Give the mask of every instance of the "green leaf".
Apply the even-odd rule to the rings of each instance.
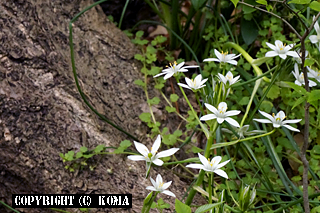
[[[69,152],[65,154],[65,156],[66,160],[71,161],[73,160],[73,157],[75,153],[74,151],[69,151]]]
[[[300,4],[309,4],[310,2],[310,0],[291,0],[291,1],[287,3],[291,4],[289,3]]]
[[[297,106],[306,101],[306,97],[304,96],[302,97],[301,97],[297,100],[295,102],[291,109],[292,110]]]
[[[245,5],[242,5],[243,10],[244,14],[250,14],[255,11],[256,11],[256,9]],[[248,0],[245,2],[253,6],[257,5],[255,1],[253,0]]]
[[[316,1],[315,1],[311,2],[311,4],[309,6],[310,8],[316,11],[320,12],[320,3]]]
[[[193,6],[196,11],[197,11],[202,8],[200,7],[205,4],[204,3],[208,0],[191,0]]]
[[[183,203],[177,199],[175,199],[175,209],[177,213],[191,213],[191,208],[187,205]]]
[[[179,96],[175,94],[171,94],[170,97],[171,102],[176,102],[179,98]]]
[[[306,95],[307,93],[307,91],[301,86],[296,85],[295,83],[289,82],[284,82],[297,92],[301,94]]]
[[[309,67],[313,65],[316,61],[314,59],[306,58],[304,66],[309,66]]]
[[[273,58],[271,57],[260,57],[262,58],[254,59],[253,59],[251,64],[254,65],[260,66],[261,64],[266,63],[266,62],[271,60]]]
[[[147,102],[152,105],[154,105],[159,104],[160,100],[158,97],[154,97],[154,98],[148,100]]]
[[[176,108],[174,107],[166,106],[165,108],[168,113],[171,113],[176,111]]]
[[[182,135],[182,131],[180,130],[175,130],[173,134],[174,135],[177,137],[180,137]]]
[[[80,150],[82,153],[87,151],[88,150],[86,146],[85,148],[84,146],[80,148]]]
[[[210,149],[214,149],[228,146],[236,144],[240,141],[238,140],[236,141],[229,142],[219,143],[213,144]]]
[[[76,159],[78,159],[82,157],[83,155],[83,153],[82,152],[78,152],[76,155]]]
[[[146,86],[145,82],[144,82],[140,79],[137,80],[136,81],[135,79],[134,84],[144,87]]]
[[[236,8],[239,1],[240,0],[231,0],[235,7]]]
[[[240,105],[247,105],[249,102],[249,97],[243,97],[239,102]]]
[[[128,140],[123,140],[125,141],[121,141],[120,146],[120,147],[127,148],[131,146],[133,144]]]
[[[151,70],[148,71],[148,75],[154,76],[155,75],[159,73],[161,69],[162,68],[158,67],[153,66],[152,65]]]
[[[145,57],[140,54],[135,54],[134,58],[140,61],[144,62],[145,61]]]
[[[136,33],[136,38],[141,38],[143,36],[144,32],[145,31],[139,31],[137,32]]]
[[[279,97],[280,93],[280,90],[278,86],[274,85],[272,85],[270,90],[269,91],[267,95],[267,97],[271,99],[275,99],[275,98]]]
[[[198,207],[194,213],[203,213],[208,211],[218,206],[219,205],[220,205],[224,202],[219,202],[221,203],[207,204],[199,207],[199,209]]]
[[[259,31],[256,24],[252,21],[248,21],[243,18],[241,22],[241,34],[244,41],[247,45],[249,45],[254,41],[255,41],[258,35],[259,35]]]
[[[273,106],[272,102],[264,100],[261,104],[260,106],[260,110],[265,112],[270,113]]]
[[[104,150],[105,146],[103,145],[97,145],[97,146],[94,150],[95,153],[98,153]]]
[[[88,158],[87,159],[92,157],[93,156],[95,155],[93,154],[89,154],[87,155],[83,155],[84,158]]]
[[[142,115],[141,113],[139,117],[140,119],[140,120],[147,123],[151,121],[151,114],[149,113],[142,113]]]
[[[204,150],[200,148],[199,148],[195,146],[194,145],[191,149],[193,153],[200,153]]]
[[[320,90],[312,90],[309,95],[308,98],[308,102],[318,101],[320,98]]]
[[[263,5],[267,5],[267,1],[265,0],[257,0],[256,2]]]

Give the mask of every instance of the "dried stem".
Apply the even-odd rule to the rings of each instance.
[[[283,18],[273,13],[263,9],[259,7],[257,7],[253,5],[251,5],[242,1],[237,3],[242,4],[255,9],[262,11],[275,17],[283,21],[294,33],[301,41],[301,35],[294,29],[292,25]]]
[[[305,108],[305,119],[304,138],[304,142],[301,151],[301,159],[303,163],[304,170],[303,171],[303,193],[304,207],[305,213],[310,213],[309,199],[308,196],[309,196],[308,191],[308,171],[309,165],[308,161],[306,157],[306,151],[308,147],[309,143],[309,111],[310,103],[306,101]],[[305,33],[304,34],[301,38],[301,58],[302,62],[301,66],[303,74],[304,74],[305,88],[308,93],[310,90],[307,72],[305,65],[304,67],[305,57],[305,40],[306,38],[309,34],[320,15],[320,13],[318,13],[318,14],[313,22],[310,27],[311,28],[307,28]]]

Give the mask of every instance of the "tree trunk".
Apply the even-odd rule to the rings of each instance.
[[[72,150],[77,152],[82,145],[92,149],[100,144],[107,146],[118,146],[121,141],[129,138],[114,128],[98,119],[83,102],[76,88],[71,70],[68,27],[68,23],[78,12],[94,2],[91,0],[2,0],[0,5],[0,131],[2,136],[0,140],[0,200],[12,206],[11,194],[29,193],[34,194],[86,194],[129,193],[133,194],[133,208],[129,210],[120,210],[94,209],[90,212],[140,212],[143,200],[149,192],[144,188],[152,183],[145,177],[145,164],[128,161],[125,155],[104,155],[100,157],[94,157],[90,165],[95,167],[92,172],[88,167],[71,173],[65,168],[59,154]],[[137,51],[128,38],[107,19],[98,6],[83,14],[74,24],[73,33],[76,65],[81,87],[93,106],[112,121],[144,142],[148,129],[138,118],[145,107],[145,96],[143,90],[133,84],[134,80],[142,78],[139,68],[140,64],[132,58]],[[181,200],[185,184],[171,174],[166,174],[165,181],[174,180],[172,190]],[[47,209],[17,209],[23,212],[53,212]],[[0,212],[9,212],[1,204]],[[71,212],[78,212],[78,209],[66,209]],[[175,199],[164,199],[172,204]],[[151,175],[154,179],[157,174],[154,170]]]

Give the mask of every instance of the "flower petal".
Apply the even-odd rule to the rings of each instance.
[[[180,148],[171,148],[171,149],[159,152],[156,156],[157,156],[157,158],[167,157],[172,155],[176,153],[179,149]]]
[[[219,113],[218,112],[218,110],[213,106],[209,104],[205,103],[206,108],[208,109],[215,114]]]
[[[230,124],[236,127],[240,127],[239,123],[235,120],[231,118],[228,117],[224,119]]]
[[[127,158],[131,160],[136,161],[146,160],[147,159],[143,156],[139,155],[129,155]]]
[[[272,123],[272,121],[265,119],[252,119],[255,121],[262,123]]]
[[[216,168],[218,169],[224,166],[228,163],[229,163],[230,160],[226,160],[228,161],[223,162],[219,164],[218,164]]]
[[[170,191],[166,190],[162,191],[162,193],[163,193],[170,196],[175,197],[176,197],[175,194]]]
[[[277,49],[276,46],[273,45],[273,44],[266,42],[266,45],[273,50],[276,50]]]
[[[158,191],[157,189],[152,186],[147,186],[146,188],[147,190]]]
[[[269,114],[263,111],[260,111],[259,109],[259,113],[263,115],[265,117],[272,121],[274,121],[273,115],[272,117],[270,114]]]
[[[276,52],[274,51],[270,51],[266,53],[265,56],[266,57],[274,57],[280,55]]]
[[[151,149],[152,154],[155,154],[158,150],[161,144],[161,135],[158,135]]]
[[[138,152],[142,154],[143,156],[147,157],[149,153],[149,150],[148,149],[144,144],[134,141],[134,144]]]
[[[207,58],[209,59],[204,59],[203,62],[213,61],[217,62],[221,62],[216,58]]]
[[[163,72],[161,73],[160,73],[154,76],[153,78],[158,77],[167,73]]]
[[[190,164],[185,167],[187,167],[197,169],[204,169],[204,166],[201,164]]]
[[[154,159],[152,162],[156,165],[158,166],[162,166],[164,162],[162,160],[158,159]]]
[[[167,73],[164,77],[164,81],[165,80],[173,76],[174,74],[174,72],[169,72],[171,73]]]
[[[229,60],[226,62],[233,65],[237,65],[237,61],[235,60]]]
[[[172,181],[170,181],[168,182],[163,184],[162,189],[165,190],[166,189],[171,185]]]
[[[163,180],[160,174],[158,174],[156,178],[156,182],[159,186],[160,183],[163,183]]]
[[[150,177],[151,182],[154,187],[158,186],[157,185],[153,178]]]
[[[300,130],[293,127],[289,125],[283,125],[283,127],[285,127],[290,130],[292,131],[299,132],[300,132]]]
[[[219,124],[223,123],[225,119],[220,117],[217,117],[217,121]]]
[[[225,116],[227,116],[228,117],[237,115],[241,113],[241,111],[237,110],[233,110],[225,112]]]
[[[207,114],[209,115],[205,115],[200,118],[201,121],[205,121],[215,119],[217,118],[217,116],[213,114]]]
[[[297,123],[301,121],[303,119],[295,119],[291,120],[286,120],[281,123],[285,124],[292,123]]]
[[[208,160],[204,157],[206,156],[204,156],[199,153],[198,154],[199,158],[201,162],[204,166],[208,165]]]
[[[299,54],[297,52],[293,51],[289,51],[285,54],[293,57],[299,57]]]
[[[191,89],[189,86],[181,83],[178,83],[178,85],[184,88]]]
[[[216,169],[215,171],[214,169],[214,173],[218,174],[218,175],[223,177],[227,179],[228,179],[228,176],[226,172],[220,169]]]
[[[312,44],[313,43],[317,43],[318,41],[318,39],[316,35],[311,35],[309,38]]]

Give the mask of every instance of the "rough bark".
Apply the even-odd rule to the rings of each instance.
[[[144,188],[151,183],[144,178],[145,170],[143,163],[135,163],[128,161],[124,155],[110,155],[94,159],[95,170],[85,169],[71,173],[66,169],[58,153],[65,153],[71,150],[78,151],[81,146],[92,148],[100,144],[108,146],[117,146],[126,136],[98,119],[85,105],[76,90],[71,71],[68,32],[68,23],[72,17],[94,1],[90,0],[1,0],[0,5],[0,123],[0,199],[11,206],[11,195],[15,193],[55,194],[92,193],[100,194],[113,193],[133,193],[133,206],[132,210],[110,209],[95,209],[91,212],[139,212],[144,198],[149,192]],[[100,113],[104,114],[112,121],[145,142],[145,136],[148,130],[145,125],[140,122],[138,117],[144,109],[145,98],[143,90],[133,84],[133,80],[141,78],[139,64],[133,58],[136,50],[127,37],[111,23],[107,19],[98,6],[83,15],[73,26],[77,69],[83,91]],[[170,173],[166,172],[165,181],[174,180],[171,189],[181,200],[186,185]],[[19,209],[23,212],[52,212],[47,209]],[[9,212],[1,205],[0,212]],[[155,178],[157,172],[153,171],[150,175]],[[72,212],[77,212],[77,209],[67,209]],[[164,199],[172,203],[175,199]]]

